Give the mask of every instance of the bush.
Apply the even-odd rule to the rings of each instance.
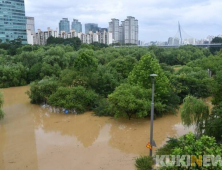
[[[72,88],[64,87],[59,87],[56,91],[56,92],[52,94],[49,98],[48,103],[53,106],[60,107],[68,109],[75,109],[75,110],[77,113],[81,113],[91,109],[95,106],[95,101],[97,100],[98,96],[93,90],[87,90],[85,87],[79,86],[75,87],[70,87]]]
[[[112,108],[110,103],[106,98],[102,98],[98,100],[96,104],[96,107],[94,109],[95,114],[98,116],[111,116],[112,114]]]
[[[32,82],[30,85],[30,89],[27,93],[30,99],[31,99],[31,103],[39,104],[43,102],[45,102],[46,103],[50,95],[54,93],[58,87],[58,81],[54,77],[48,78],[50,77],[47,77],[42,80],[38,82]]]
[[[212,155],[216,156],[222,154],[222,145],[218,145],[216,142],[215,138],[207,136],[204,136],[204,135],[199,138],[190,132],[190,133],[183,136],[179,138],[174,138],[172,139],[160,149],[157,151],[156,155],[181,155],[179,156],[186,155],[192,155],[198,157],[200,156],[198,155]],[[181,169],[208,169],[221,169],[220,162],[215,163],[218,166],[213,167],[212,165],[203,168],[202,165],[195,164],[195,166],[190,167],[179,166],[179,167],[174,164],[175,163],[170,161],[169,163],[165,162],[167,166],[168,165],[172,166],[164,167],[159,168],[164,170],[166,169],[170,170]],[[203,162],[204,156],[201,161]],[[166,159],[163,160],[166,161]]]
[[[154,163],[154,161],[152,157],[148,156],[144,156],[136,159],[136,164],[135,165],[137,169],[138,170],[151,170]]]
[[[160,147],[156,152],[156,155],[169,155],[171,154],[173,149],[178,146],[179,146],[178,139],[176,138],[169,138],[169,139],[164,146]]]

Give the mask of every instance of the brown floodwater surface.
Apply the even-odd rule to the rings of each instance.
[[[135,158],[141,155],[148,155],[150,150],[145,147],[149,140],[150,126],[150,119],[119,119],[117,120],[110,117],[96,117],[93,112],[89,112],[79,115],[59,113],[54,113],[51,108],[45,108],[41,106],[30,104],[28,96],[24,93],[29,89],[28,85],[23,87],[19,87],[4,89],[1,90],[4,96],[4,103],[3,110],[5,113],[5,118],[0,121],[0,170],[90,170],[134,170]],[[194,127],[188,128],[184,127],[181,123],[180,115],[167,115],[154,120],[154,139],[158,147],[162,146],[166,141],[168,137],[184,135],[190,131],[193,131]]]

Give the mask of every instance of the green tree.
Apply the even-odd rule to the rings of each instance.
[[[215,140],[215,138],[203,135],[202,137],[198,139],[191,133],[188,134],[182,137],[180,137],[178,142],[179,146],[175,147],[172,151],[172,155],[181,155],[179,156],[186,155],[193,155],[197,157],[199,157],[199,155],[212,155],[217,156],[222,154],[222,145],[218,145]],[[212,167],[214,166],[212,165],[208,167],[204,167],[203,168],[210,169],[222,169],[222,168],[219,162],[218,162],[216,167]],[[195,164],[195,166],[193,167],[189,167],[189,169],[198,169],[202,168],[202,167],[202,165]],[[177,167],[177,169],[180,169],[182,167]]]
[[[113,110],[115,118],[122,117],[128,117],[130,120],[132,116],[135,116],[141,118],[147,116],[150,109],[150,103],[149,99],[151,99],[151,90],[148,90],[143,88],[139,86],[135,86],[127,84],[121,84],[120,86],[116,88],[114,92],[108,96],[108,99],[112,105]]]
[[[89,73],[96,70],[96,69],[98,65],[97,61],[95,57],[94,58],[92,53],[82,52],[80,52],[79,56],[75,59],[74,63],[74,67],[76,70],[85,72]]]
[[[95,115],[100,116],[113,116],[112,106],[110,102],[109,102],[107,98],[102,98],[100,97],[95,103],[95,108],[93,109],[95,113]]]
[[[180,84],[180,88],[178,94],[182,99],[186,96],[190,94],[196,97],[207,97],[211,95],[212,91],[213,78],[210,78],[208,73],[207,70],[203,70],[202,68],[198,67],[194,67],[183,66],[183,68],[182,68],[175,73],[174,85],[178,87]]]
[[[117,86],[119,86],[121,80],[121,76],[119,76],[116,70],[107,66],[103,66],[99,65],[97,71],[93,74],[92,75],[90,79],[90,85],[94,90],[95,88],[96,93],[97,93],[105,97],[106,97],[114,91]]]
[[[128,80],[130,84],[134,85],[138,85],[146,89],[151,89],[152,87],[152,81],[150,75],[151,74],[155,74],[159,75],[155,78],[155,90],[156,88],[155,96],[155,100],[158,101],[163,101],[164,98],[168,95],[169,91],[169,81],[167,77],[165,76],[164,72],[160,66],[157,60],[153,58],[149,55],[146,55],[142,57],[138,64],[137,64],[129,75]]]
[[[202,131],[204,127],[204,124],[208,123],[205,121],[208,119],[209,115],[209,108],[208,106],[203,100],[195,98],[196,97],[191,96],[187,96],[184,100],[183,105],[180,112],[181,112],[181,117],[183,124],[188,126],[192,125],[196,125],[197,131],[200,134],[202,134]]]
[[[53,45],[58,44],[69,45],[73,47],[75,50],[79,50],[81,46],[81,40],[77,37],[69,38],[65,39],[61,38],[56,38],[51,36],[51,38],[50,36],[47,40],[47,45],[55,44]]]
[[[40,75],[42,67],[42,64],[41,63],[37,63],[33,65],[30,69],[28,73],[28,82],[31,82],[36,80],[40,80]]]
[[[108,65],[113,68],[118,72],[116,73],[119,73],[121,77],[125,78],[124,79],[128,77],[129,74],[133,69],[137,62],[137,60],[135,58],[128,56],[124,57],[119,57],[110,62],[109,63]]]
[[[221,96],[222,90],[222,71],[220,70],[218,70],[216,74],[215,81],[215,87],[213,89],[213,102],[212,100],[213,104],[214,104],[216,105],[222,102],[222,94]]]
[[[222,162],[219,161],[215,162],[215,166],[212,164],[208,166],[203,166],[203,155],[211,155],[216,157],[217,156],[222,154],[222,145],[218,145],[215,140],[215,138],[207,136],[204,135],[199,138],[197,138],[194,134],[190,133],[183,136],[179,138],[172,138],[162,147],[158,150],[156,154],[159,155],[168,155],[175,156],[180,155],[178,156],[188,155],[197,157],[202,156],[200,164],[194,163],[193,165],[191,161],[191,166],[177,166],[175,163],[177,162],[172,162],[166,163],[166,166],[159,168],[162,170],[179,170],[183,169],[183,170],[187,169],[194,170],[200,170],[198,169],[205,170],[222,169],[221,164]],[[185,157],[184,161],[185,165],[186,163],[192,160],[188,160]]]
[[[27,93],[30,99],[31,99],[31,103],[37,104],[46,103],[47,103],[49,96],[55,92],[59,85],[57,79],[53,77],[46,77],[40,81],[36,81],[31,83],[30,85],[30,89]]]
[[[212,54],[216,54],[216,52],[220,51],[220,50],[222,46],[220,47],[210,47],[210,50]],[[215,37],[211,42],[211,44],[218,43],[222,43],[222,38],[220,37]]]
[[[26,85],[27,84],[26,79],[27,81],[27,69],[20,63],[12,63],[14,64],[4,65],[0,65],[0,87],[7,88],[5,87],[10,87]]]
[[[212,109],[212,113],[208,119],[206,125],[205,123],[204,134],[210,136],[215,137],[215,139],[219,142],[217,143],[221,143],[222,141],[222,125],[221,127],[222,123],[222,103],[220,103]]]
[[[74,109],[77,113],[81,113],[90,109],[94,106],[95,101],[97,100],[98,96],[95,92],[91,90],[87,90],[87,89],[81,86],[76,86],[78,87],[69,87],[71,88],[63,87],[59,87],[56,91],[56,92],[52,94],[49,98],[48,102],[53,106],[60,107],[68,109]]]
[[[59,76],[61,72],[61,67],[56,63],[53,65],[47,63],[43,63],[41,67],[40,77],[43,78],[46,76],[54,76],[59,77]]]

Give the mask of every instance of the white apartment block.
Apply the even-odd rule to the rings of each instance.
[[[72,30],[68,33],[64,32],[66,31],[61,31],[61,32],[59,35],[57,28],[55,31],[49,28],[48,29],[47,31],[42,31],[39,29],[35,36],[36,36],[34,43],[35,44],[41,45],[45,45],[47,44],[47,40],[50,36],[54,37],[58,37],[66,39],[69,38],[78,37],[82,42],[83,43],[92,44],[90,43],[96,42],[103,43],[108,45],[113,43],[112,38],[112,33],[108,32],[104,30],[103,32],[98,32],[94,33],[91,31],[87,34],[82,34],[84,33],[77,32],[74,30]]]
[[[26,17],[26,27],[27,39],[27,43],[33,45],[34,44],[35,34],[35,26],[34,17]]]
[[[108,31],[112,33],[113,37],[111,38],[113,38],[113,42],[115,43],[119,42],[119,37],[120,39],[119,34],[119,20],[114,18],[113,18],[111,22],[109,22],[109,27]]]
[[[119,25],[119,20],[117,19],[112,19],[111,23],[110,21],[109,24],[109,32],[111,32],[113,36],[113,42],[115,43],[128,44],[128,43],[133,44],[138,44],[138,33],[139,31],[138,20],[131,16],[128,16],[125,20],[121,22],[121,25]]]
[[[34,43],[35,44],[42,45],[46,45],[47,41],[47,39],[51,36],[55,37],[59,37],[58,34],[59,36],[58,32],[58,29],[54,30],[50,29],[50,27],[48,27],[47,31],[41,31],[39,28],[38,31],[35,36]]]

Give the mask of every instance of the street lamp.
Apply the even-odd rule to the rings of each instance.
[[[157,74],[150,74],[150,76],[152,79],[152,96],[151,111],[151,120],[150,135],[150,146],[151,144],[150,152],[150,156],[152,156],[152,147],[155,146],[155,142],[153,140],[153,126],[154,112],[154,91],[155,77],[157,77]]]

